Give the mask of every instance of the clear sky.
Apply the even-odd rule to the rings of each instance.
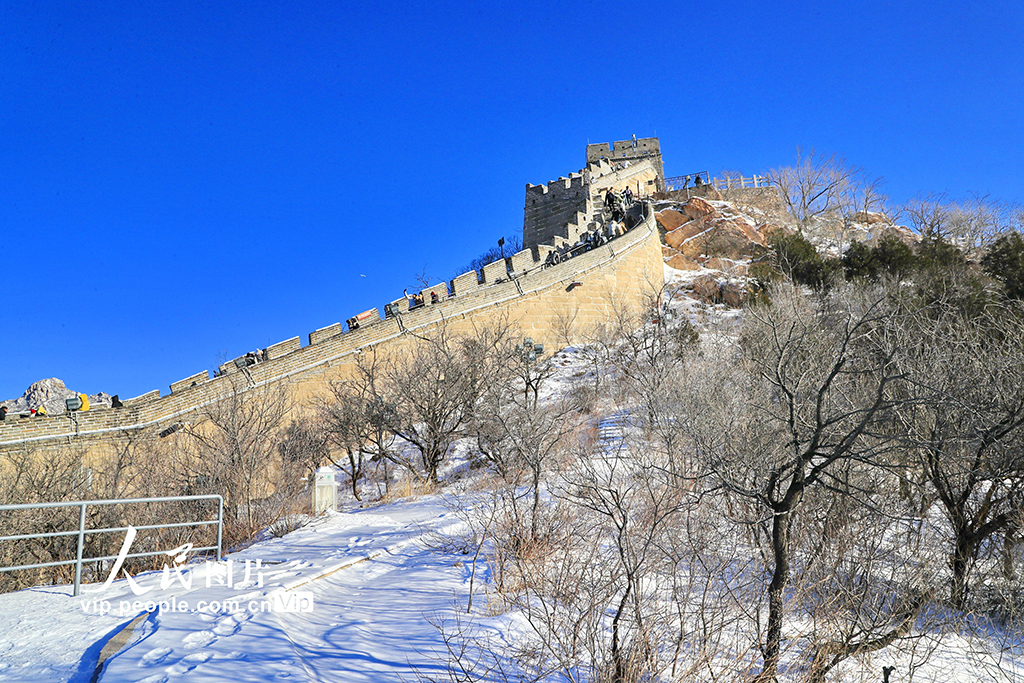
[[[77,391],[137,396],[252,350],[337,322],[400,296],[424,269],[434,282],[446,279],[503,235],[521,233],[525,183],[544,183],[584,166],[586,143],[658,135],[668,175],[728,169],[750,174],[792,162],[797,146],[837,154],[888,182],[884,189],[897,202],[926,192],[975,193],[1007,201],[1024,201],[1024,2],[528,2],[505,3],[199,2],[4,2],[0,7],[0,399],[19,397],[31,382],[56,375]]]

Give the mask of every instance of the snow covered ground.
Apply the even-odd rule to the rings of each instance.
[[[429,620],[453,620],[456,603],[467,604],[472,557],[436,547],[436,532],[460,534],[463,515],[450,512],[441,496],[427,496],[361,508],[326,515],[285,536],[262,541],[224,557],[231,560],[231,585],[227,585],[227,562],[188,565],[191,587],[186,587],[170,572],[171,585],[163,587],[160,571],[134,577],[144,595],[136,595],[123,578],[102,591],[98,584],[84,586],[81,597],[72,598],[70,586],[40,587],[0,596],[0,681],[89,683],[282,680],[362,682],[414,681],[418,672],[446,679],[442,654],[446,644]],[[843,664],[829,680],[862,683],[881,680],[881,666],[896,665],[891,682],[1024,682],[1024,668],[1017,662],[1024,645],[1000,632],[981,630],[969,635],[946,632],[927,636],[913,647],[894,646]],[[665,269],[670,285],[665,306],[700,329],[703,344],[722,349],[733,343],[740,312],[702,303],[679,294],[691,275]],[[478,565],[470,634],[496,642],[503,657],[510,649],[501,646],[529,632],[517,614],[495,614],[486,596],[487,568]],[[542,390],[542,402],[601,371],[598,351],[581,347],[562,349],[550,360],[557,370]],[[631,427],[628,413],[610,403],[596,408],[593,417],[597,445],[607,460],[614,461]],[[475,470],[468,465],[469,442],[458,443],[441,474],[451,490],[472,485]],[[786,641],[798,646],[804,625],[795,619],[787,626]],[[792,683],[799,677],[786,671],[779,679]],[[149,611],[145,602],[164,603],[160,609]],[[799,647],[788,655],[799,659]]]
[[[115,633],[145,611],[145,605],[131,607],[132,601],[163,601],[165,606],[141,618],[125,646],[107,661],[98,680],[104,683],[136,681],[261,681],[283,679],[318,681],[394,681],[414,679],[413,667],[426,672],[440,665],[433,653],[443,644],[425,617],[451,611],[454,599],[464,596],[470,573],[457,556],[440,554],[415,541],[431,530],[443,530],[458,524],[436,496],[413,501],[402,501],[356,512],[330,514],[286,536],[259,543],[231,555],[233,586],[220,585],[213,565],[191,564],[192,590],[185,589],[171,571],[173,586],[161,590],[161,572],[151,572],[135,577],[140,587],[152,589],[142,597],[134,595],[124,579],[99,592],[100,585],[84,585],[81,597],[71,598],[70,586],[42,587],[0,596],[0,681],[92,681],[100,651]],[[256,559],[262,561],[263,587],[257,587]],[[249,582],[243,583],[246,560],[250,560]],[[101,614],[105,601],[109,602],[109,613]]]

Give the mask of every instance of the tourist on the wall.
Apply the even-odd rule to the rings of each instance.
[[[605,205],[610,211],[614,211],[618,203],[618,199],[611,187],[606,190],[605,201]]]

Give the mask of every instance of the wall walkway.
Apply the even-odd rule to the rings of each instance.
[[[600,247],[553,266],[542,266],[549,246],[511,256],[512,272],[502,260],[483,268],[483,283],[474,271],[454,279],[450,290],[444,285],[429,289],[427,305],[381,318],[375,308],[358,329],[346,333],[339,322],[310,333],[305,346],[297,336],[267,348],[267,360],[241,369],[227,362],[215,378],[205,371],[172,383],[166,397],[155,391],[124,401],[124,408],[0,422],[0,451],[79,444],[89,449],[101,444],[122,442],[128,435],[143,432],[155,434],[178,423],[199,419],[200,409],[229,395],[237,387],[284,386],[296,405],[306,405],[327,391],[330,381],[354,372],[357,355],[371,348],[396,349],[409,342],[411,333],[424,333],[444,322],[455,332],[465,332],[501,314],[548,348],[558,347],[566,316],[574,318],[579,331],[612,318],[615,308],[637,308],[647,305],[649,295],[664,283],[660,242],[652,211],[647,211],[643,221],[629,232]],[[431,289],[440,294],[437,304],[428,303]]]

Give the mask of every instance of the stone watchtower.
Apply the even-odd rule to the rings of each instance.
[[[644,197],[664,188],[664,176],[659,138],[637,138],[629,140],[587,145],[587,163],[584,169],[544,185],[527,184],[524,213],[523,247],[529,250],[541,244],[556,246],[559,240],[573,242],[584,232],[600,225],[603,220],[603,192],[609,188],[619,193],[628,186],[636,197]]]
[[[618,141],[611,143],[604,143],[588,144],[586,149],[588,165],[604,158],[611,163],[632,162],[648,159],[652,162],[658,175],[657,191],[663,190],[664,184],[664,173],[659,139],[655,137],[637,139],[635,135],[631,140]]]

